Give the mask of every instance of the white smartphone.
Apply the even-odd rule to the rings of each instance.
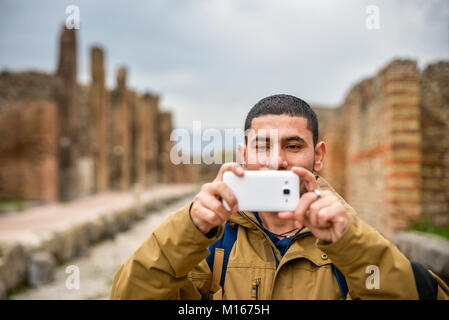
[[[228,185],[238,200],[239,209],[245,211],[265,211],[269,212],[292,211],[296,208],[300,195],[300,177],[291,171],[283,170],[245,170],[243,177],[236,176],[232,171],[226,171],[223,176],[223,182]],[[222,201],[227,210],[230,210],[225,200]]]

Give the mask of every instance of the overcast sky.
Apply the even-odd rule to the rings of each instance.
[[[119,65],[127,65],[129,72],[129,86],[141,93],[148,90],[161,94],[162,109],[173,111],[175,126],[191,128],[193,120],[202,120],[202,127],[242,128],[247,111],[261,98],[277,93],[293,94],[313,104],[339,106],[352,85],[364,78],[373,75],[395,57],[416,59],[420,68],[432,62],[449,58],[449,0],[372,1],[226,0],[213,0],[75,1],[44,1],[0,0],[0,68],[15,71],[33,69],[54,72],[57,61],[57,37],[67,17],[65,10],[69,4],[76,4],[80,11],[80,27],[78,35],[79,69],[79,82],[89,83],[89,48],[96,43],[106,50],[107,83],[110,88],[115,85],[115,71]],[[368,29],[365,23],[370,14],[365,11],[370,4],[379,7],[379,29]]]

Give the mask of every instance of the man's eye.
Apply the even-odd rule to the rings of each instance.
[[[301,146],[299,145],[288,145],[287,148],[293,150],[297,150],[301,149]]]

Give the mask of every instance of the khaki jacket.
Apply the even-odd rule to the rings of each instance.
[[[343,299],[334,273],[332,269],[332,263],[343,273],[349,288],[348,299],[419,299],[423,292],[422,277],[412,267],[410,261],[389,241],[357,216],[355,212],[328,184],[323,178],[317,177],[321,190],[329,189],[336,194],[351,214],[351,220],[342,236],[334,243],[326,244],[317,239],[309,232],[296,238],[283,257],[267,235],[262,230],[251,212],[241,211],[230,216],[230,221],[238,226],[237,239],[229,256],[223,291],[217,283],[218,276],[214,266],[214,282],[212,273],[205,259],[209,254],[208,248],[222,236],[224,228],[220,226],[215,236],[208,238],[197,229],[191,220],[189,212],[191,203],[175,212],[160,225],[154,231],[124,263],[115,275],[110,295],[110,299],[209,299],[213,298],[232,299]],[[430,271],[422,271],[434,282],[438,299],[449,299],[449,287],[438,277]],[[378,288],[373,286],[373,269],[378,269]],[[279,262],[277,268],[275,254]]]

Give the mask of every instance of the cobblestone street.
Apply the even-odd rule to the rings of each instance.
[[[190,196],[181,199],[168,205],[160,211],[149,214],[146,218],[136,223],[127,231],[116,234],[115,239],[106,240],[89,248],[87,256],[74,259],[57,268],[55,275],[55,279],[52,283],[41,286],[35,289],[31,288],[11,296],[8,298],[17,300],[38,299],[60,299],[64,300],[69,299],[75,300],[82,299],[108,299],[114,275],[120,266],[138,247],[150,234],[156,226],[160,224],[168,215],[189,202],[194,197]],[[73,265],[79,267],[80,285],[79,289],[68,289],[66,286],[66,280],[72,273],[66,273],[67,267]]]

